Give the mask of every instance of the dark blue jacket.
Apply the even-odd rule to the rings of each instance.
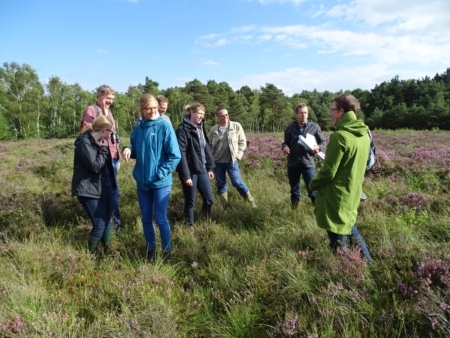
[[[80,196],[100,199],[102,196],[102,171],[104,166],[106,165],[109,172],[109,176],[113,189],[116,189],[116,184],[112,161],[108,147],[109,146],[100,146],[92,136],[89,130],[78,137],[75,142],[74,163],[71,192],[73,196]]]
[[[189,120],[187,114],[183,119],[183,121],[176,130],[176,133],[182,157],[177,169],[180,179],[183,181],[190,179],[192,174],[200,174],[206,166],[206,171],[212,171],[215,166],[214,158],[213,158],[208,138],[204,129],[203,122],[201,124],[203,135],[205,142],[204,152],[205,158],[205,164],[203,164],[200,140],[197,129]]]

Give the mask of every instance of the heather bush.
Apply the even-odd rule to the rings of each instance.
[[[211,221],[197,220],[193,227],[184,226],[182,215],[183,199],[179,180],[175,174],[169,210],[174,251],[171,261],[165,264],[159,257],[154,264],[148,264],[144,258],[146,252],[132,171],[133,163],[122,165],[119,175],[123,232],[113,238],[112,253],[92,256],[84,249],[91,226],[79,203],[70,194],[73,154],[73,140],[33,140],[0,144],[0,287],[0,336],[15,337],[322,337],[444,337],[450,336],[450,258],[448,250],[450,239],[450,212],[449,195],[450,171],[449,134],[441,131],[421,132],[401,131],[373,131],[379,161],[367,175],[362,188],[369,198],[360,205],[357,224],[371,251],[375,264],[368,267],[355,246],[334,254],[329,250],[326,232],[316,226],[312,203],[304,198],[297,210],[291,210],[285,158],[281,151],[282,134],[248,135],[249,146],[240,164],[243,177],[255,198],[258,208],[253,210],[230,184],[228,206],[216,198]],[[198,217],[201,206],[200,200],[195,210]],[[302,181],[302,196],[307,194]]]

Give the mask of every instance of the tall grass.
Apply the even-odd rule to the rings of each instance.
[[[449,201],[450,167],[450,134],[442,132],[374,132],[379,161],[366,179],[363,189],[369,197],[360,207],[357,224],[371,250],[375,263],[372,267],[367,266],[356,249],[350,249],[334,255],[329,251],[326,233],[316,226],[311,202],[305,197],[296,211],[291,210],[284,156],[280,152],[280,135],[249,136],[250,145],[241,163],[242,175],[259,205],[255,210],[245,203],[234,188],[230,189],[228,207],[216,199],[211,222],[197,221],[193,227],[184,226],[182,217],[183,201],[180,184],[175,176],[169,211],[173,237],[173,259],[165,265],[159,257],[153,265],[144,260],[146,250],[140,221],[134,181],[131,176],[133,164],[122,164],[119,176],[121,188],[121,207],[124,231],[113,238],[113,252],[93,257],[86,252],[86,241],[90,228],[89,222],[77,201],[70,194],[74,140],[33,140],[0,144],[0,336],[11,337],[318,337],[448,337],[450,333],[450,251],[450,205]]]

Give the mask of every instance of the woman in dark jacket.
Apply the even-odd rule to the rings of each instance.
[[[113,211],[113,192],[116,187],[116,183],[112,161],[108,146],[108,140],[111,134],[112,124],[106,116],[100,115],[90,124],[88,124],[83,128],[75,142],[74,165],[72,184],[72,196],[77,196],[78,200],[83,207],[92,223],[93,227],[88,240],[88,249],[93,254],[101,241],[107,251],[112,239],[112,228],[111,219]]]
[[[205,130],[203,126],[203,120],[205,113],[205,107],[198,102],[186,107],[188,114],[184,116],[183,121],[177,129],[176,134],[181,153],[181,160],[177,168],[182,187],[185,200],[184,211],[187,225],[193,226],[194,220],[194,210],[197,188],[203,198],[202,217],[209,218],[214,200],[210,181],[214,178],[213,170],[215,165]]]

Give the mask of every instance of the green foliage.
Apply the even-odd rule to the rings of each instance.
[[[327,233],[316,226],[312,204],[304,199],[297,210],[291,210],[285,166],[268,157],[258,166],[241,165],[242,175],[258,205],[258,209],[252,209],[232,187],[229,192],[229,205],[223,205],[218,197],[213,208],[213,219],[207,222],[197,221],[193,227],[183,225],[183,199],[179,182],[175,178],[169,210],[174,250],[171,262],[166,264],[159,258],[151,265],[144,259],[146,251],[139,215],[135,183],[131,175],[134,163],[122,164],[119,175],[123,232],[113,238],[112,254],[93,257],[85,250],[89,229],[89,221],[76,199],[70,196],[74,140],[30,140],[0,144],[0,271],[0,336],[39,337],[43,336],[102,337],[309,337],[444,337],[450,334],[449,315],[450,260],[448,254],[450,235],[449,203],[449,170],[421,164],[418,160],[397,170],[394,164],[390,170],[378,170],[367,176],[363,187],[369,199],[359,205],[358,226],[371,250],[376,265],[368,267],[357,249],[333,255],[328,249]],[[416,150],[408,148],[412,136],[428,147],[421,152],[431,156],[436,144],[427,144],[425,137],[449,137],[443,132],[421,133],[402,130],[398,132],[376,132],[374,136],[380,151],[379,165],[388,166],[389,161],[399,161],[400,154],[394,157],[386,146],[397,140],[395,148],[407,158]],[[279,143],[278,138],[264,136],[263,141]],[[196,207],[196,213],[200,214],[201,202]],[[302,184],[303,197],[307,192]]]
[[[159,83],[146,76],[144,83],[129,87],[126,93],[116,93],[116,100],[112,107],[120,135],[129,135],[132,130],[139,115],[138,99],[143,93],[162,94],[169,98],[168,115],[176,126],[180,123],[184,112],[184,106],[196,102],[202,103],[206,108],[205,122],[207,129],[217,122],[215,115],[217,108],[224,107],[228,109],[232,120],[240,122],[246,130],[256,132],[281,132],[293,119],[293,109],[300,102],[306,103],[309,108],[309,118],[320,125],[323,130],[332,130],[332,125],[329,110],[333,97],[341,93],[323,92],[303,90],[288,97],[272,83],[255,90],[245,86],[235,91],[225,82],[218,83],[214,80],[208,80],[206,85],[195,79],[180,87],[160,89]],[[86,107],[95,102],[95,93],[84,90],[77,84],[66,84],[57,75],[50,78],[44,89],[35,70],[30,65],[5,62],[0,69],[0,139],[14,140],[37,137],[44,138],[59,138],[72,137],[76,135],[81,117]],[[381,129],[450,130],[450,68],[440,74],[436,74],[433,78],[411,79],[401,80],[397,75],[391,80],[377,84],[371,91],[359,89],[347,90],[361,102],[360,118],[372,129]]]

